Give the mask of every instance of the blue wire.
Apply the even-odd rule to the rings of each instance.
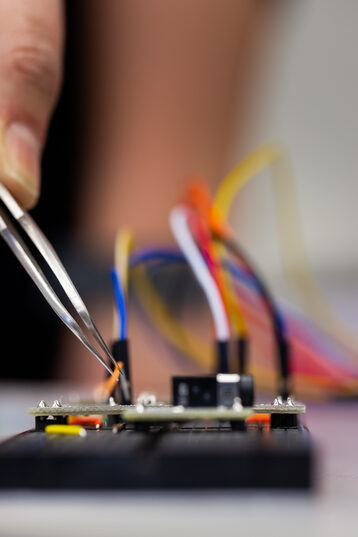
[[[160,260],[178,262],[186,262],[185,257],[179,251],[174,248],[153,248],[155,249],[147,248],[143,248],[133,253],[130,258],[130,266],[132,267],[138,264],[142,264],[147,262]]]
[[[157,247],[153,248],[145,247],[131,254],[130,261],[130,266],[133,267],[140,264],[149,263],[153,263],[153,270],[159,269],[169,264],[179,264],[186,263],[186,259],[177,248],[165,248]],[[249,288],[257,292],[260,292],[260,283],[249,275],[233,262],[226,258],[223,262],[223,268],[231,273],[234,278],[240,281]],[[281,333],[285,332],[286,327],[280,311],[276,307],[274,313]],[[336,363],[341,363],[342,357],[340,352],[338,356],[330,356],[334,361]],[[320,345],[325,344],[325,339],[320,339]],[[301,321],[308,321],[301,316]],[[330,343],[330,349],[332,349],[332,345]]]
[[[133,267],[139,264],[148,263],[153,261],[162,262],[164,263],[157,263],[157,267],[170,263],[176,264],[179,263],[186,263],[186,259],[180,252],[175,249],[159,249],[161,248],[154,249],[144,248],[131,255],[130,264]],[[238,267],[232,262],[228,260],[224,260],[224,268],[230,272],[235,278],[241,280],[246,285],[257,291],[258,289],[258,284],[252,277]]]
[[[171,263],[175,264],[180,263],[187,263],[184,255],[174,248],[173,249],[155,248],[157,249],[143,248],[131,255],[130,262],[131,267],[135,267],[136,265],[155,261],[161,261],[164,263],[158,263],[159,268],[163,264]],[[246,273],[229,260],[225,260],[224,265],[225,269],[230,271],[232,275],[247,285],[252,287],[257,290],[256,282]]]
[[[153,248],[155,249],[147,248],[143,248],[131,255],[130,266],[136,266],[137,264],[146,263],[153,261],[163,261],[173,263],[186,263],[185,257],[180,252],[174,248],[160,248]],[[233,276],[241,281],[245,284],[261,294],[262,289],[260,280],[254,277],[252,277],[238,267],[227,259],[224,263],[224,268],[228,270]],[[279,332],[283,335],[285,332],[286,327],[282,315],[276,307],[275,309],[274,314]]]
[[[239,269],[234,263],[228,261],[224,261],[224,267],[226,265],[232,275],[243,282],[246,285],[251,287],[261,294],[262,294],[262,286],[260,280],[254,277],[252,278],[248,275]],[[279,310],[275,307],[273,314],[275,318],[279,330],[281,334],[284,334],[286,329],[284,321],[282,316]]]
[[[224,269],[229,271],[231,275],[235,278],[239,280],[247,286],[256,291],[258,291],[258,288],[257,281],[254,279],[252,277],[242,270],[230,260],[224,260],[223,265]]]
[[[116,270],[112,269],[111,273],[114,290],[117,308],[119,319],[119,338],[122,340],[127,338],[127,318],[126,303],[123,289],[119,278]]]

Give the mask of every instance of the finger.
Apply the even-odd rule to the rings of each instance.
[[[0,179],[24,207],[29,208],[35,204],[39,196],[40,184],[40,163],[42,150],[50,117],[57,98],[61,82],[63,38],[62,19],[62,3],[58,0],[0,0]]]

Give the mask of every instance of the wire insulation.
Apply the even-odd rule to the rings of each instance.
[[[129,281],[129,274],[130,252],[132,247],[133,237],[132,233],[128,228],[120,229],[117,235],[115,243],[115,250],[114,261],[115,267],[120,279],[124,293],[126,299],[128,295]]]
[[[339,354],[336,359],[332,354],[332,346],[320,345],[323,340],[312,328],[308,330],[307,322],[292,312],[288,318],[289,324],[287,331],[290,335],[293,363],[295,374],[295,386],[301,396],[308,396],[316,400],[325,400],[333,396],[350,396],[358,392],[357,371],[343,369],[342,361],[346,355]],[[214,360],[212,346],[208,344],[182,326],[170,312],[162,300],[163,309],[159,324],[156,312],[157,294],[147,274],[147,270],[162,270],[167,262],[169,265],[185,262],[185,258],[177,249],[156,247],[152,250],[146,247],[133,252],[131,256],[131,266],[133,270],[133,287],[141,306],[150,320],[160,331],[170,344],[197,363],[206,370],[212,370]],[[272,391],[274,384],[274,373],[267,363],[267,322],[264,315],[257,306],[256,301],[252,301],[253,293],[257,293],[257,286],[248,273],[231,259],[225,257],[221,261],[226,271],[230,270],[236,282],[237,295],[250,328],[253,332],[256,362],[250,364],[250,372],[254,374],[258,387],[266,391]],[[141,276],[143,270],[155,294],[147,293],[146,282]],[[195,339],[195,346],[191,347],[191,338]],[[314,373],[311,364],[316,364]],[[336,368],[329,367],[334,363]],[[257,360],[265,365],[260,365]]]
[[[234,199],[238,193],[251,179],[268,166],[271,166],[271,182],[275,208],[275,214],[279,248],[284,274],[294,289],[297,301],[305,315],[324,332],[332,337],[353,354],[350,358],[353,362],[357,363],[358,347],[358,335],[336,312],[323,293],[311,268],[304,242],[295,178],[290,160],[285,150],[276,143],[267,143],[257,148],[237,165],[222,181],[215,196],[215,204],[224,218],[228,217]]]
[[[117,307],[119,322],[119,329],[118,331],[120,339],[127,339],[127,316],[125,298],[123,289],[116,270],[114,268],[111,273],[115,296],[116,303]]]
[[[189,210],[184,206],[178,206],[171,211],[170,216],[170,223],[172,231],[177,241],[205,294],[211,310],[215,327],[216,337],[218,341],[227,341],[230,337],[230,329],[223,301],[218,288],[193,238],[188,224]]]

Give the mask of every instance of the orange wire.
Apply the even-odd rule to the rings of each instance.
[[[229,228],[224,225],[224,221],[214,207],[209,192],[205,183],[201,179],[192,180],[188,188],[187,201],[195,210],[196,218],[194,222],[198,239],[201,247],[204,251],[209,261],[209,268],[216,282],[222,297],[228,318],[232,319],[238,332],[241,336],[245,336],[247,332],[246,324],[244,318],[236,301],[231,300],[227,285],[227,277],[222,270],[219,256],[212,240],[211,233],[214,227],[215,231],[226,236],[229,232]]]
[[[118,366],[112,375],[107,378],[107,379],[103,381],[96,387],[95,392],[96,398],[103,400],[107,400],[110,395],[113,391],[119,378],[119,374],[120,372],[119,368],[122,369],[124,364],[121,362],[117,362]]]

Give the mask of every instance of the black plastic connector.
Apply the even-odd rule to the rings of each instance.
[[[66,424],[67,422],[67,416],[36,416],[35,419],[35,430],[38,431],[44,431],[46,426],[49,425],[59,425]]]
[[[272,414],[271,415],[271,428],[275,429],[282,428],[282,429],[297,428],[298,426],[298,419],[297,414],[284,414],[274,413]]]
[[[226,341],[216,341],[216,345],[217,367],[217,373],[228,373],[229,371],[229,349],[228,342]]]
[[[241,402],[244,407],[252,407],[254,404],[254,379],[252,375],[240,375],[239,390],[239,394]]]
[[[280,395],[281,395],[283,401],[286,401],[290,394],[291,390],[290,381],[291,377],[290,358],[290,348],[288,342],[284,339],[280,339],[278,349],[281,377]]]
[[[126,398],[120,386],[120,396],[122,404],[132,404],[131,376],[130,358],[129,351],[129,343],[127,339],[121,339],[113,342],[112,347],[112,352],[113,356],[117,362],[122,362],[123,366],[122,366],[127,378],[128,384],[129,394],[129,398]],[[116,400],[116,395],[114,392],[113,396]]]
[[[248,353],[248,340],[244,337],[240,337],[237,341],[237,347],[238,367],[238,371],[240,375],[245,375],[247,371],[247,365],[248,359],[247,361]]]

